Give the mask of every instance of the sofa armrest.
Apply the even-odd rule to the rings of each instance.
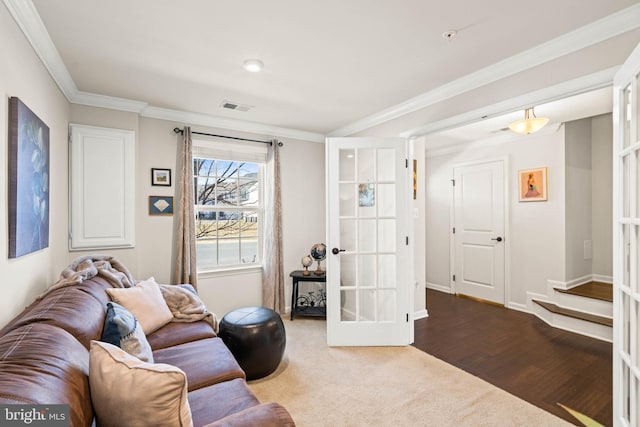
[[[244,410],[228,416],[207,425],[204,427],[247,427],[251,426],[270,427],[293,427],[295,424],[289,413],[284,407],[277,403],[265,403],[248,408]]]

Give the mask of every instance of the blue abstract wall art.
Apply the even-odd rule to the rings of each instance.
[[[16,258],[49,247],[49,127],[37,116],[17,97],[10,97],[9,102],[9,170],[9,258]]]

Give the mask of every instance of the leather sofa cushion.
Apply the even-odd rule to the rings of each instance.
[[[220,420],[206,425],[205,427],[244,427],[253,425],[263,427],[292,427],[296,425],[287,410],[282,405],[272,402],[270,403],[265,403],[247,408],[239,412],[230,415]]]
[[[89,352],[74,337],[60,328],[44,323],[32,323],[15,329],[0,338],[0,403],[5,404],[23,403],[27,404],[70,404],[71,425],[80,425],[87,426],[91,424],[93,417],[88,378]]]
[[[195,390],[188,393],[189,405],[191,409],[194,426],[202,426],[221,419],[227,416],[259,404],[258,400],[243,379],[234,379]],[[248,425],[258,425],[256,424],[245,424]]]
[[[147,339],[153,350],[161,349],[197,340],[217,337],[211,324],[203,320],[201,321],[188,323],[178,322],[171,322],[151,334],[147,335]]]
[[[50,292],[45,298],[35,301],[0,331],[0,336],[13,329],[35,323],[45,323],[60,327],[75,336],[84,346],[88,351],[91,340],[99,339],[101,335],[106,311],[106,305],[110,300],[105,290],[110,287],[107,281],[99,277],[85,283],[67,286]]]
[[[153,355],[155,363],[164,363],[176,366],[186,373],[189,392],[217,383],[238,378],[245,379],[245,374],[221,339],[216,337],[204,339],[154,351]]]

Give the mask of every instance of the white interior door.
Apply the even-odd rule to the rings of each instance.
[[[462,166],[454,168],[454,237],[455,264],[453,281],[457,293],[505,305],[505,253],[504,230],[505,193],[504,188],[504,160]]]
[[[640,426],[640,46],[639,44],[614,78],[614,108],[613,112],[614,130],[613,170],[614,176],[613,198],[614,202],[614,246],[614,286],[614,307],[613,320],[614,326],[613,349],[613,413],[615,426]]]
[[[328,138],[326,145],[328,199],[327,204],[327,328],[328,344],[334,346],[379,345],[407,345],[413,341],[411,266],[412,244],[409,240],[412,221],[409,212],[411,182],[408,168],[407,141],[401,138]]]

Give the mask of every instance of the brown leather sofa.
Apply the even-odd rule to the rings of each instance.
[[[80,284],[56,289],[32,304],[0,330],[0,404],[70,404],[70,426],[90,426],[95,422],[88,377],[90,342],[101,338],[108,299],[105,289],[111,286],[105,279],[97,276]],[[194,426],[293,426],[294,422],[285,408],[276,403],[260,403],[246,383],[244,373],[210,324],[204,320],[192,323],[170,323],[147,336],[156,363],[165,363],[177,366],[187,374],[188,398]]]

